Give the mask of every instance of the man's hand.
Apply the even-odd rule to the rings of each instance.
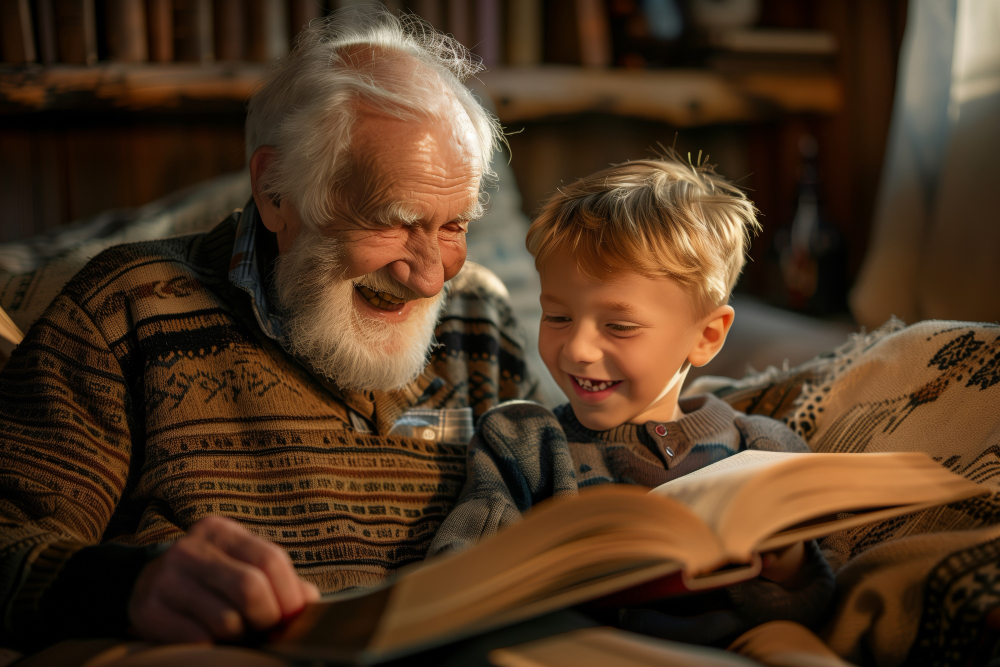
[[[187,534],[176,542],[161,556],[152,561],[140,572],[128,603],[128,617],[133,628],[143,639],[163,643],[202,642],[235,639],[249,629],[264,630],[299,612],[305,604],[319,599],[319,591],[314,585],[298,578],[287,554],[278,546],[253,535],[235,521],[220,517],[206,517],[193,525]]]

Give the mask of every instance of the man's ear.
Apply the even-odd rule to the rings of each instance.
[[[699,336],[687,359],[693,366],[700,367],[711,361],[722,348],[733,322],[735,313],[733,308],[727,304],[719,307],[703,318],[698,325],[701,329]]]
[[[263,193],[261,185],[264,181],[264,176],[276,157],[276,152],[273,146],[264,145],[257,148],[251,156],[249,164],[252,192],[257,209],[265,226],[268,230],[277,234],[286,228],[287,222],[281,208],[280,198]]]

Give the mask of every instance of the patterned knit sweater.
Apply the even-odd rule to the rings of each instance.
[[[247,295],[227,281],[237,220],[234,215],[206,234],[115,247],[96,257],[69,283],[15,351],[0,376],[0,593],[4,613],[2,643],[29,646],[72,635],[122,632],[126,602],[136,576],[159,545],[174,540],[202,516],[221,515],[238,520],[252,532],[287,549],[300,574],[327,592],[377,584],[396,568],[423,558],[431,538],[453,503],[464,481],[466,447],[437,443],[431,428],[416,431],[428,439],[387,435],[399,416],[411,408],[471,408],[475,418],[502,400],[529,396],[534,389],[523,360],[522,344],[499,281],[486,270],[470,264],[452,281],[430,365],[413,384],[394,392],[344,392],[316,377],[258,329]],[[357,415],[364,416],[371,434],[356,431]]]

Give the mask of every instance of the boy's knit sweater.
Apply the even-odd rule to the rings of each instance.
[[[433,540],[428,554],[463,549],[520,520],[522,513],[545,498],[576,495],[581,487],[612,483],[654,487],[747,449],[809,453],[808,445],[785,425],[768,417],[743,415],[713,395],[706,395],[680,400],[683,416],[675,422],[627,424],[600,433],[580,425],[568,403],[550,411],[529,401],[510,401],[483,415],[469,448],[467,479],[460,498]],[[790,619],[808,625],[820,621],[833,595],[833,575],[814,542],[807,543],[807,559],[796,585],[791,589],[760,579],[730,587],[728,607],[691,622],[648,610],[628,610],[621,619],[629,628],[675,639],[708,643],[732,635],[766,620]]]
[[[417,429],[413,438],[386,435],[403,412],[415,407],[437,410],[468,408],[477,417],[501,400],[528,396],[532,390],[516,328],[498,280],[483,269],[470,264],[452,281],[431,361],[415,383],[393,392],[345,392],[318,378],[260,330],[246,293],[228,282],[237,219],[234,215],[207,234],[115,247],[94,258],[64,289],[14,352],[0,377],[0,593],[4,643],[37,644],[73,634],[113,633],[124,629],[126,601],[138,573],[160,544],[175,540],[202,516],[221,515],[235,519],[255,534],[285,548],[300,574],[327,592],[376,584],[401,565],[421,559],[435,530],[452,505],[464,481],[466,446],[442,444],[433,428]],[[358,432],[358,414],[370,433]]]
[[[593,431],[580,424],[568,403],[550,411],[530,401],[510,401],[488,412],[479,423],[469,449],[467,481],[458,502],[434,538],[428,554],[464,548],[519,520],[522,512],[548,497],[576,495],[579,488],[600,484],[633,484],[651,488],[728,457],[744,449],[797,452],[809,452],[808,445],[785,425],[768,417],[743,415],[711,394],[680,400],[683,416],[675,422],[622,425],[607,431]]]

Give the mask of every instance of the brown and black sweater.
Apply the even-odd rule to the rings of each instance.
[[[452,282],[429,366],[413,384],[394,392],[343,392],[319,379],[260,331],[247,294],[228,282],[237,219],[234,215],[206,234],[115,247],[96,257],[68,284],[14,352],[0,376],[0,588],[3,615],[1,642],[27,647],[74,635],[123,631],[126,601],[138,572],[160,545],[176,539],[197,520],[208,515],[228,516],[287,550],[300,574],[327,592],[377,584],[398,567],[421,559],[464,482],[466,447],[387,434],[400,415],[411,408],[471,408],[475,418],[501,401],[530,395],[534,387],[526,371],[521,340],[498,280],[482,268],[469,264]],[[370,434],[356,431],[357,415],[363,416]]]

